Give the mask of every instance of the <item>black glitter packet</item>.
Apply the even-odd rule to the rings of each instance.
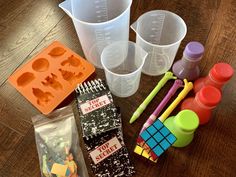
[[[90,138],[101,133],[114,129],[122,125],[119,119],[117,119],[117,113],[115,105],[113,103],[113,99],[111,94],[105,82],[100,79],[97,80],[94,80],[86,83],[86,82],[78,86],[76,90],[77,104],[79,111],[83,137]],[[98,102],[99,105],[93,104],[93,108],[92,109],[89,105],[92,101],[93,100],[99,100],[97,99],[104,100],[105,100],[104,102],[102,101]],[[99,107],[95,108],[97,105]],[[105,105],[104,103],[106,100]]]
[[[133,164],[131,162],[129,156],[128,151],[124,143],[122,131],[122,128],[120,127],[101,134],[95,137],[88,139],[84,139],[84,143],[89,155],[88,155],[91,167],[94,173],[97,177],[125,177],[131,176],[135,173]],[[98,163],[96,165],[92,158],[90,153],[92,152],[100,146],[113,138],[117,138],[121,146],[121,148],[115,152]],[[121,120],[121,115],[119,114],[117,118]]]

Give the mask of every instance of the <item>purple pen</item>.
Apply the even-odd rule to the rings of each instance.
[[[147,120],[143,126],[140,132],[140,134],[155,121],[157,117],[168,102],[170,99],[176,92],[178,88],[183,87],[183,81],[178,79],[177,79],[172,86],[165,97],[158,106],[155,110]]]

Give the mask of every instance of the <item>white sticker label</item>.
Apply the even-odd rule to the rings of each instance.
[[[86,114],[100,108],[105,106],[111,103],[110,102],[110,101],[107,95],[103,95],[103,96],[97,98],[89,101],[80,105],[80,109],[81,108],[83,114]]]
[[[94,162],[96,164],[100,162],[111,155],[122,147],[118,139],[116,138],[118,137],[115,137],[111,139],[105,143],[100,146],[90,153],[90,155]]]

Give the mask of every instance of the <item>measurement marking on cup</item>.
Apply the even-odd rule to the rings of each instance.
[[[110,31],[112,30],[113,26],[108,26],[110,27],[107,27],[103,29],[97,29],[95,32],[97,47],[99,51],[102,51],[105,46],[109,43],[110,43],[111,39],[111,33]]]
[[[149,16],[155,17],[159,14],[152,14]]]
[[[94,0],[96,10],[95,12],[97,15],[97,22],[103,22],[108,21],[107,5],[107,0],[96,0],[95,2]]]
[[[153,19],[151,28],[152,34],[149,35],[150,38],[152,38],[152,43],[156,44],[160,44],[162,29],[163,31],[163,27],[165,16],[164,14],[156,15],[158,14],[152,14],[151,16],[155,18],[156,19],[158,20],[154,20]]]

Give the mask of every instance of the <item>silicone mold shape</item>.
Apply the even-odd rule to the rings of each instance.
[[[47,114],[51,112],[76,88],[77,84],[79,84],[86,80],[95,70],[94,66],[88,62],[80,56],[59,42],[55,41],[19,69],[8,78],[9,82],[25,97],[38,109],[44,114]]]

